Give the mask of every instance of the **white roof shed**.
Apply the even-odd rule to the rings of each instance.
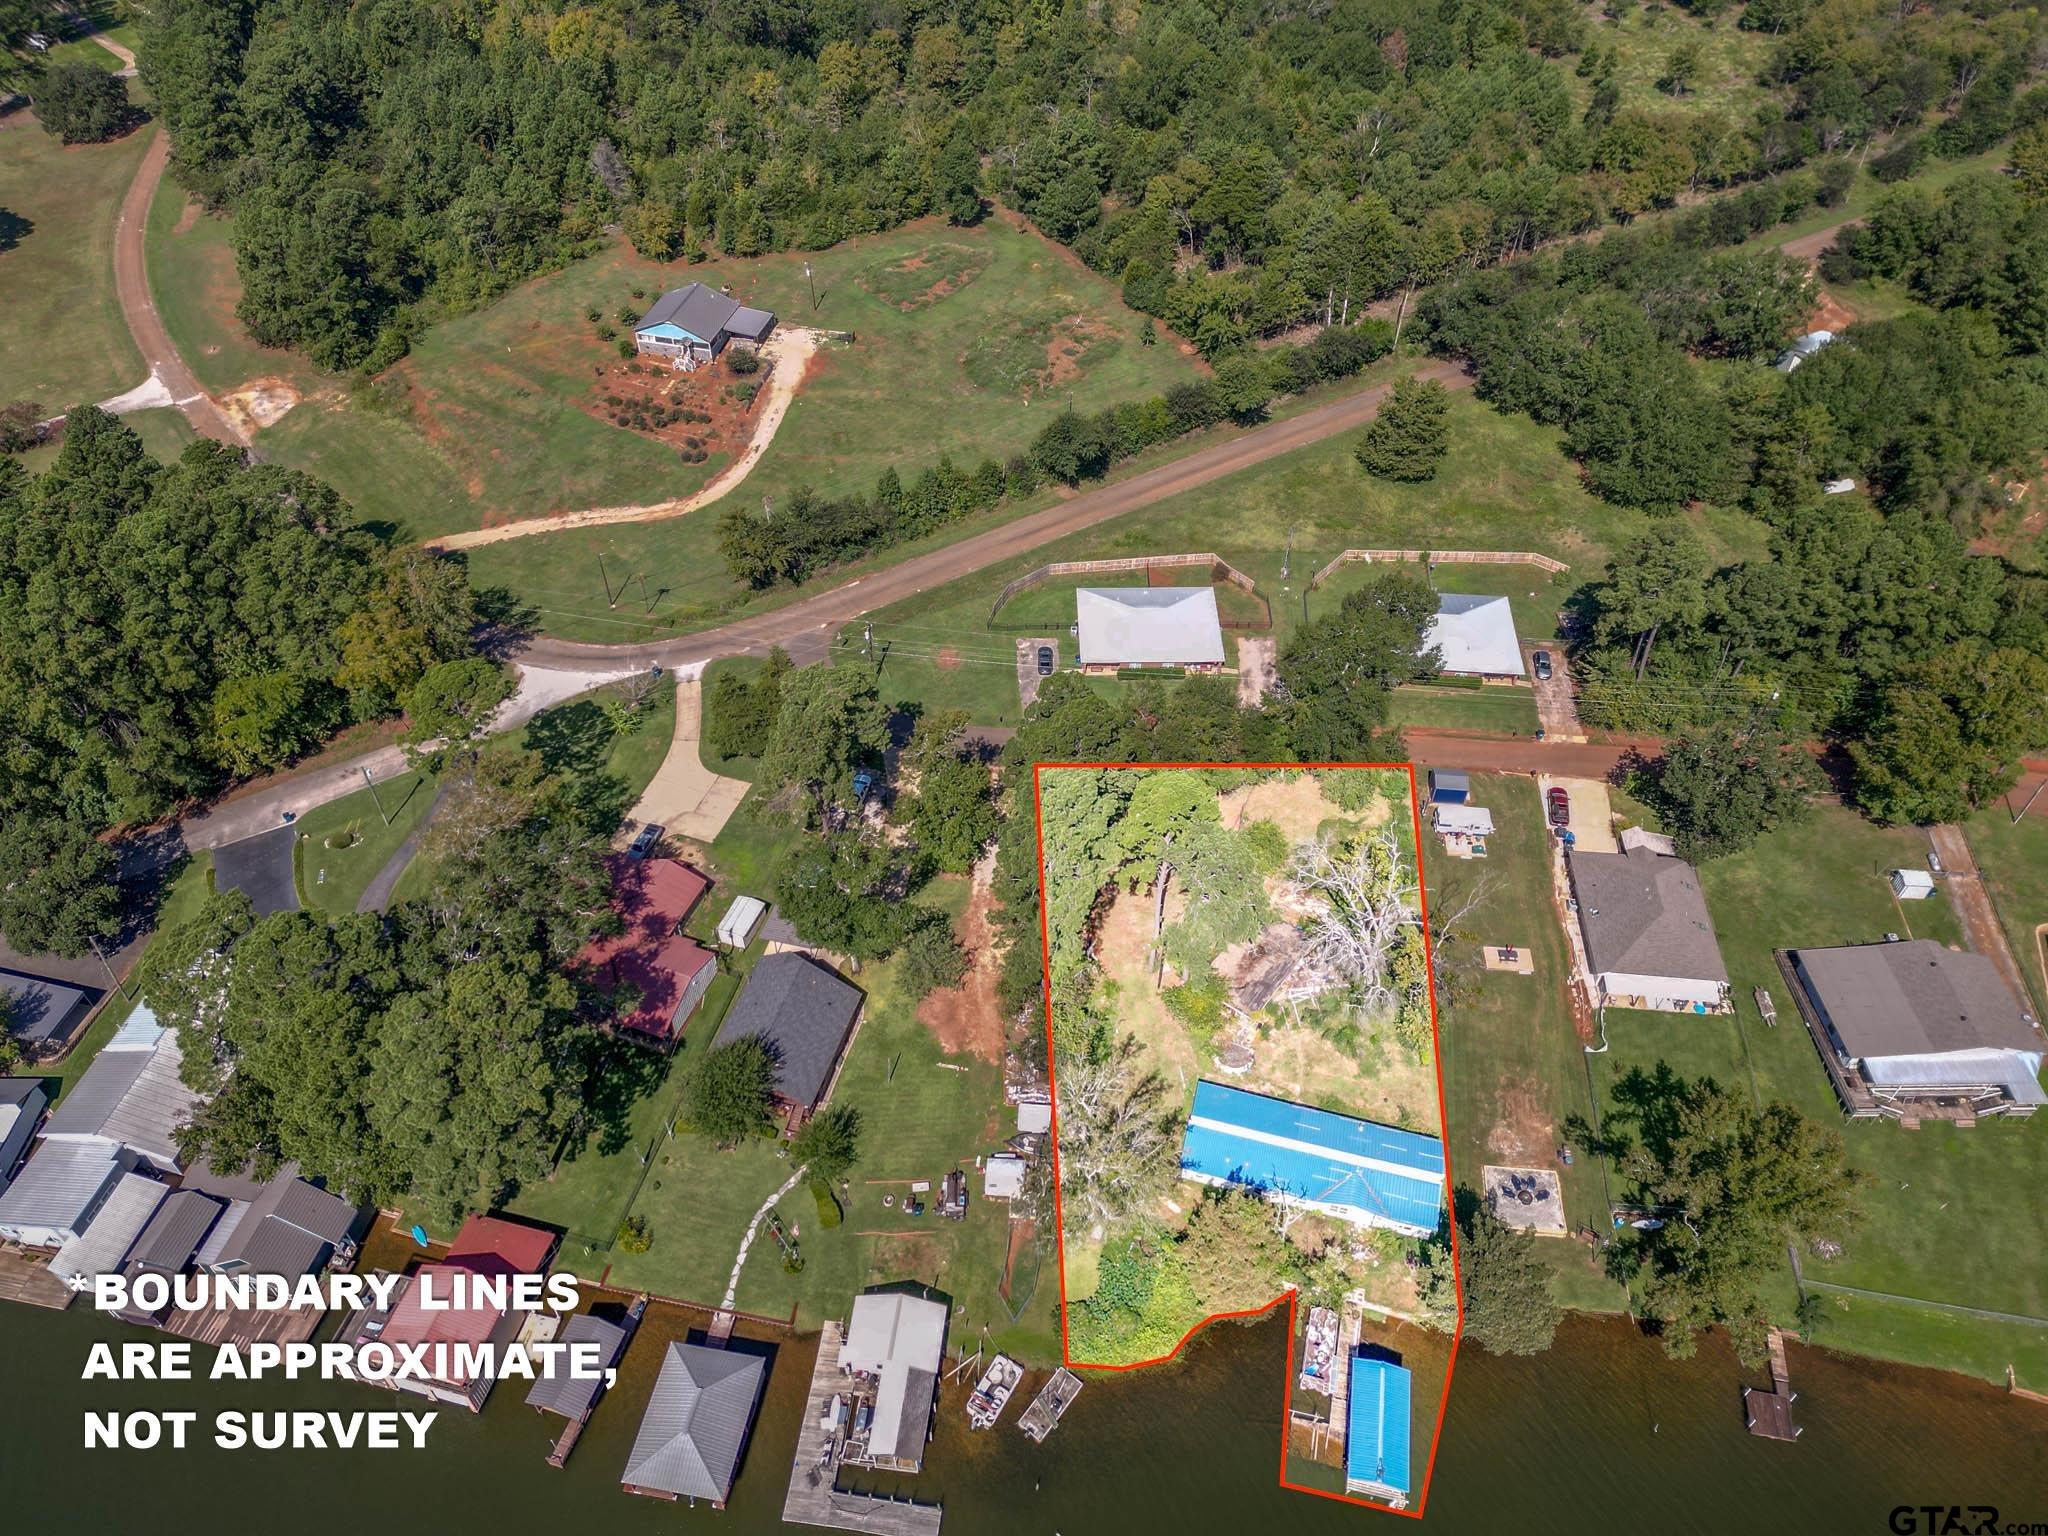
[[[731,948],[745,948],[767,912],[766,903],[759,898],[743,895],[736,898],[720,920],[717,931],[718,942]]]

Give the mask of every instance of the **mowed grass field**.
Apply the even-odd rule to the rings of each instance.
[[[1019,714],[1013,634],[988,630],[989,607],[1001,585],[1047,562],[1212,551],[1254,579],[1272,604],[1276,638],[1283,641],[1303,619],[1329,612],[1368,575],[1368,566],[1348,563],[1311,591],[1308,580],[1338,554],[1350,548],[1513,550],[1546,554],[1571,566],[1558,578],[1531,567],[1437,565],[1434,580],[1442,590],[1488,592],[1513,598],[1519,628],[1527,636],[1556,634],[1557,615],[1580,585],[1602,579],[1610,552],[1654,523],[1647,514],[1598,501],[1585,491],[1555,432],[1524,417],[1499,414],[1460,391],[1451,400],[1451,452],[1434,480],[1412,486],[1376,480],[1359,469],[1351,434],[1325,440],[880,610],[872,616],[884,698],[919,698],[936,706],[968,708],[977,724],[1015,724]],[[1426,695],[1403,694],[1397,704],[1407,724],[1534,731],[1533,700],[1476,700],[1460,689]],[[1758,522],[1739,511],[1708,508],[1686,515],[1720,559],[1763,555],[1766,534]],[[857,648],[862,629],[856,624],[842,634],[842,658]],[[1236,636],[1225,636],[1233,665]]]
[[[1422,863],[1433,911],[1456,911],[1481,892],[1481,900],[1451,933],[1445,962],[1456,978],[1437,998],[1440,1052],[1449,1120],[1449,1159],[1455,1185],[1480,1190],[1485,1165],[1547,1168],[1559,1172],[1568,1226],[1605,1230],[1610,1197],[1598,1161],[1580,1146],[1569,1169],[1556,1160],[1567,1117],[1591,1112],[1587,1060],[1568,1003],[1569,957],[1552,896],[1549,837],[1534,780],[1518,776],[1474,775],[1472,799],[1492,811],[1496,829],[1485,860],[1452,860],[1433,837],[1425,840]],[[1554,1291],[1561,1304],[1582,1310],[1621,1310],[1622,1289],[1606,1277],[1593,1250],[1569,1237],[1543,1237],[1535,1248],[1556,1272]],[[1527,954],[1535,967],[1532,975],[1484,970],[1476,952],[1481,946],[1513,945]]]
[[[143,382],[147,371],[123,319],[114,288],[113,247],[120,202],[158,129],[147,124],[108,144],[65,146],[44,131],[28,111],[18,111],[0,124],[0,294],[0,401],[32,400],[49,415],[122,392]]]
[[[197,212],[167,183],[149,217],[152,281],[166,324],[211,392],[227,393],[259,379],[278,379],[300,394],[300,404],[260,435],[266,453],[328,479],[363,511],[417,537],[589,506],[638,505],[690,494],[714,476],[728,455],[689,466],[670,448],[588,413],[598,367],[620,360],[585,314],[594,307],[611,328],[666,289],[698,280],[777,312],[784,324],[850,333],[857,339],[820,352],[770,449],[738,495],[784,499],[806,484],[828,494],[869,489],[886,466],[909,478],[945,451],[965,466],[1021,449],[1044,421],[1068,405],[1089,409],[1155,392],[1199,370],[1171,341],[1140,345],[1141,317],[1123,307],[1115,287],[1042,238],[997,220],[963,231],[929,220],[818,253],[665,265],[643,260],[622,244],[518,288],[487,308],[435,326],[370,390],[320,373],[296,356],[257,346],[232,314],[238,295],[229,221]],[[479,582],[504,585],[592,638],[618,639],[596,570],[595,553],[648,581],[659,619],[716,614],[741,597],[716,555],[715,508],[686,518],[492,546],[474,553]]]
[[[1969,1130],[1931,1123],[1911,1132],[1890,1121],[1843,1121],[1810,1036],[1796,1015],[1772,957],[1776,948],[1879,941],[1890,931],[1960,946],[1962,927],[1944,896],[1902,905],[1891,896],[1885,870],[1926,864],[1926,837],[1915,829],[1882,829],[1832,805],[1737,855],[1704,864],[1700,872],[1738,1005],[1733,1017],[1702,1017],[1610,1010],[1606,1016],[1609,1051],[1593,1059],[1602,1115],[1610,1111],[1609,1088],[1633,1067],[1652,1073],[1661,1061],[1684,1078],[1709,1076],[1760,1103],[1783,1099],[1820,1123],[1841,1127],[1853,1165],[1866,1175],[1863,1224],[1849,1235],[1840,1258],[1800,1255],[1805,1279],[1826,1301],[1829,1320],[1812,1342],[1919,1364],[1962,1370],[1997,1379],[2012,1362],[2026,1384],[2048,1382],[2048,1276],[2038,1258],[2048,1245],[2048,1210],[2037,1196],[2048,1175],[2048,1123],[1992,1120]],[[1757,983],[1770,987],[1780,1016],[1775,1029],[1762,1023],[1751,997]],[[1779,1299],[1787,1323],[1796,1297],[1788,1264]],[[2043,1320],[2039,1327],[1971,1315],[1970,1309]]]

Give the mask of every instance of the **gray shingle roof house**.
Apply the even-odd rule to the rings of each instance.
[[[525,1400],[529,1406],[561,1415],[573,1421],[589,1413],[605,1383],[599,1378],[580,1378],[572,1374],[566,1359],[552,1358],[535,1378]],[[627,1329],[618,1324],[584,1312],[570,1317],[555,1339],[561,1344],[594,1343],[602,1346],[602,1363],[605,1368],[615,1367],[629,1337]]]
[[[137,1028],[145,1007],[106,1046],[60,1101],[41,1132],[47,1140],[100,1139],[129,1147],[167,1172],[180,1167],[174,1136],[203,1100],[179,1080],[181,1057],[176,1032],[153,1023]]]
[[[1728,1005],[1728,977],[1696,871],[1686,861],[1638,845],[1620,853],[1569,852],[1567,862],[1596,1001],[1599,1005],[1687,1012],[1721,1010]]]
[[[636,348],[643,353],[665,357],[688,367],[715,357],[733,340],[757,346],[772,332],[777,319],[772,313],[743,306],[729,296],[698,282],[662,294],[634,326]]]
[[[785,1103],[804,1113],[815,1109],[826,1096],[843,1049],[860,1014],[864,998],[858,989],[805,954],[787,952],[764,956],[754,967],[742,992],[727,1013],[713,1044],[720,1045],[753,1035],[763,1039],[777,1058],[776,1093]]]
[[[60,1046],[89,1007],[93,996],[87,989],[55,979],[0,968],[0,1018],[32,1056],[52,1052]]]
[[[620,1482],[628,1491],[668,1498],[703,1498],[721,1508],[729,1494],[760,1397],[766,1364],[759,1356],[680,1342],[671,1342]]]
[[[221,1223],[205,1239],[194,1259],[201,1267],[220,1273],[260,1273],[295,1277],[322,1268],[334,1255],[353,1256],[355,1231],[363,1213],[359,1207],[296,1176],[297,1164],[287,1163],[267,1182],[220,1174],[201,1162],[188,1171],[182,1185],[228,1205]]]
[[[0,1192],[5,1190],[17,1165],[26,1151],[40,1123],[47,1104],[47,1091],[41,1079],[26,1077],[0,1078]]]
[[[1205,670],[1220,667],[1224,659],[1223,639],[1214,588],[1185,587],[1080,588],[1076,593],[1079,664],[1085,669],[1170,666]]]
[[[107,1141],[41,1143],[0,1197],[0,1237],[32,1247],[56,1248],[87,1230],[121,1178],[135,1167],[136,1155]]]
[[[1858,1075],[1876,1100],[1900,1103],[1917,1098],[1984,1098],[1979,1112],[2028,1115],[2048,1101],[2040,1081],[2045,1041],[1989,957],[1945,948],[1931,939],[1913,941],[1793,950],[1788,956],[1827,1048],[1843,1066]]]

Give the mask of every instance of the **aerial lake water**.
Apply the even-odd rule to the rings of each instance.
[[[1567,1533],[1644,1528],[1663,1533],[1759,1531],[1886,1532],[1896,1504],[1998,1505],[2002,1519],[2048,1520],[2048,1409],[1974,1380],[1795,1348],[1790,1361],[1803,1437],[1791,1445],[1748,1436],[1739,1407],[1740,1370],[1720,1339],[1706,1340],[1694,1361],[1674,1362],[1623,1322],[1570,1317],[1549,1354],[1511,1361],[1460,1351],[1425,1527],[1437,1533]],[[251,1527],[311,1533],[703,1530],[755,1536],[782,1529],[779,1517],[814,1347],[810,1339],[781,1341],[731,1508],[721,1513],[626,1496],[616,1487],[659,1349],[640,1349],[561,1471],[543,1461],[559,1423],[524,1407],[524,1382],[502,1383],[482,1415],[443,1409],[424,1452],[216,1451],[204,1428],[217,1409],[422,1409],[423,1400],[346,1383],[104,1383],[79,1379],[92,1340],[146,1336],[80,1309],[60,1314],[0,1305],[0,1466],[10,1505],[42,1531],[195,1536]],[[947,1386],[920,1496],[942,1500],[949,1533],[1222,1533],[1391,1531],[1380,1513],[1278,1488],[1285,1313],[1255,1323],[1212,1326],[1170,1366],[1092,1378],[1056,1433],[1036,1447],[1016,1430],[1017,1405],[991,1433],[965,1429],[962,1385]],[[133,1408],[200,1410],[194,1449],[84,1450],[83,1414]]]

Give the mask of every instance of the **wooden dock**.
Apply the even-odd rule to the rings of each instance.
[[[1057,1426],[1061,1418],[1077,1397],[1084,1383],[1063,1365],[1044,1385],[1019,1420],[1019,1428],[1035,1442],[1041,1443]]]
[[[832,1398],[844,1389],[838,1361],[845,1331],[838,1322],[824,1324],[807,1397],[782,1518],[784,1522],[867,1533],[873,1536],[938,1536],[943,1509],[935,1504],[843,1491],[836,1486],[842,1431],[827,1423]]]
[[[1791,1407],[1797,1396],[1790,1386],[1788,1361],[1783,1331],[1773,1327],[1768,1335],[1770,1368],[1773,1384],[1769,1391],[1745,1386],[1743,1392],[1746,1426],[1753,1435],[1787,1441],[1795,1441],[1803,1430],[1793,1422]]]
[[[1329,1416],[1329,1433],[1335,1443],[1339,1462],[1343,1460],[1349,1429],[1348,1399],[1352,1364],[1363,1338],[1363,1311],[1348,1295],[1341,1312],[1338,1356],[1331,1386],[1331,1406]]]
[[[549,1467],[560,1468],[564,1466],[589,1419],[588,1414],[567,1421],[564,1430],[554,1443],[546,1459]]]

